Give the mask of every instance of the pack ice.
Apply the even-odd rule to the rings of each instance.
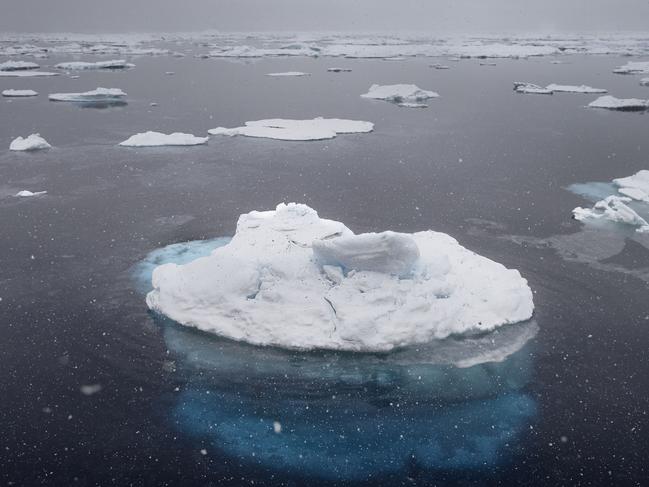
[[[214,250],[210,255],[183,265],[165,264],[153,270],[152,289],[145,299],[149,308],[185,325],[232,339],[259,345],[269,345],[297,349],[331,349],[355,351],[384,351],[458,334],[489,331],[505,324],[529,320],[534,309],[531,290],[518,272],[465,249],[448,235],[428,230],[411,234],[391,232],[355,234],[341,222],[320,218],[315,210],[303,204],[279,204],[274,211],[254,211],[240,216],[235,235],[230,243]]]
[[[42,137],[38,134],[32,134],[25,138],[19,136],[11,142],[10,146],[10,150],[15,151],[30,151],[51,148],[51,145]]]
[[[168,134],[152,131],[148,131],[144,133],[139,133],[132,136],[119,144],[120,146],[135,147],[177,146],[189,146],[206,144],[209,137],[197,137],[193,135],[179,132]]]
[[[134,64],[128,63],[124,60],[107,60],[109,61],[89,62],[66,62],[55,65],[55,68],[66,70],[79,70],[102,69],[126,69],[134,67]]]
[[[431,91],[424,90],[413,84],[406,84],[384,85],[373,84],[367,93],[360,95],[365,98],[385,100],[391,102],[399,104],[406,107],[421,107],[421,104],[415,103],[424,100],[439,97],[438,93]]]
[[[212,135],[220,135],[233,136],[237,135],[293,141],[306,141],[331,139],[340,134],[363,133],[372,132],[374,124],[370,122],[339,119],[327,119],[319,117],[314,119],[301,120],[281,119],[270,119],[246,122],[245,126],[233,128],[218,127],[207,131]]]
[[[57,93],[49,95],[49,100],[54,101],[77,102],[96,102],[119,101],[123,99],[128,95],[120,89],[116,88],[106,88],[98,87],[97,89],[81,93]]]

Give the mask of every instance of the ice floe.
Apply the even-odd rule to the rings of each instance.
[[[383,100],[399,104],[405,107],[410,107],[423,108],[419,102],[427,99],[439,97],[439,94],[433,91],[424,90],[413,84],[378,85],[378,84],[372,85],[367,93],[360,95],[364,98]]]
[[[633,200],[629,197],[623,197],[612,195],[602,200],[596,202],[592,208],[586,208],[578,207],[573,210],[573,214],[574,218],[580,221],[597,220],[606,220],[611,222],[631,225],[635,227],[637,232],[645,233],[649,231],[649,223],[643,218],[627,204]]]
[[[206,144],[209,138],[207,137],[199,137],[189,134],[179,132],[168,134],[152,131],[148,131],[144,133],[139,133],[132,136],[119,144],[120,146],[133,147],[147,147],[170,146],[190,146]]]
[[[340,134],[363,133],[372,132],[374,124],[370,122],[339,119],[328,119],[320,117],[313,119],[302,120],[280,119],[270,119],[246,122],[245,126],[233,128],[218,127],[207,131],[212,135],[221,135],[232,136],[241,135],[245,136],[293,141],[305,141],[331,139]]]
[[[535,84],[524,82],[514,82],[514,90],[519,93],[530,94],[537,94],[552,95],[553,91],[547,88],[545,88]]]
[[[127,95],[125,92],[117,88],[106,88],[98,87],[97,89],[81,93],[58,93],[50,94],[48,98],[52,101],[75,102],[96,102],[119,101],[123,100]]]
[[[333,67],[326,70],[329,72],[337,72],[335,73],[344,72],[350,72],[353,70],[350,68],[345,68]]]
[[[268,76],[275,77],[295,77],[310,76],[310,73],[295,71],[290,71],[286,72],[281,72],[269,73],[265,74]]]
[[[20,191],[13,196],[18,197],[28,197],[39,196],[43,195],[47,193],[47,191],[42,191],[34,192],[27,190],[24,190]]]
[[[51,145],[42,137],[38,134],[32,134],[25,138],[19,136],[11,142],[10,146],[10,150],[15,151],[30,151],[35,150],[46,149],[51,148]]]
[[[649,170],[642,170],[631,176],[614,179],[613,184],[618,188],[618,192],[635,200],[649,203]]]
[[[545,88],[554,92],[579,93],[590,94],[603,93],[607,93],[607,89],[595,88],[585,85],[568,85],[550,84]]]
[[[632,61],[626,64],[615,69],[613,72],[619,74],[649,74],[649,62]]]
[[[55,65],[55,68],[66,70],[81,70],[104,69],[114,70],[119,69],[126,69],[134,67],[135,65],[124,60],[107,60],[109,61],[87,62],[66,62]]]
[[[150,308],[182,324],[225,337],[258,345],[270,345],[299,349],[334,349],[356,351],[385,351],[459,334],[490,331],[502,325],[529,320],[534,309],[530,287],[518,272],[467,250],[446,234],[430,231],[409,234],[389,232],[356,235],[341,222],[323,219],[305,204],[279,204],[274,211],[254,211],[240,216],[235,236],[228,244],[214,250],[210,256],[197,259],[185,265],[165,264],[153,270],[152,289],[146,300]]]
[[[29,70],[38,69],[39,65],[35,63],[31,62],[19,61],[7,61],[0,64],[0,71],[14,71]]]
[[[623,99],[618,98],[608,95],[597,98],[587,106],[594,108],[600,108],[614,110],[639,111],[645,110],[649,108],[649,100],[639,99],[635,98]]]
[[[42,71],[28,70],[16,70],[12,71],[0,71],[0,77],[43,77],[56,76],[60,73]]]
[[[7,89],[2,91],[2,96],[7,97],[28,97],[37,96],[38,94],[39,93],[33,90],[21,90],[11,89]]]
[[[649,86],[649,77],[644,78],[640,79],[640,85],[645,86]]]

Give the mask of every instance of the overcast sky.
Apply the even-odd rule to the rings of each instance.
[[[188,31],[212,29],[230,31],[416,31],[445,34],[584,32],[649,31],[649,0],[1,0],[0,31],[23,32],[133,32]]]

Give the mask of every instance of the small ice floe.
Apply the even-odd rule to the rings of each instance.
[[[408,108],[427,108],[428,104],[423,103],[411,102],[401,102],[403,103],[398,103],[398,106]]]
[[[55,68],[66,70],[86,70],[105,69],[110,70],[127,69],[135,67],[135,65],[120,59],[121,60],[113,60],[94,62],[66,62],[55,65]]]
[[[0,77],[41,77],[56,76],[60,73],[40,71],[26,70],[15,70],[13,71],[0,71]]]
[[[337,72],[335,73],[344,72],[350,72],[353,70],[350,68],[345,68],[333,67],[326,70],[329,72]]]
[[[135,134],[128,139],[120,143],[119,146],[132,147],[148,147],[171,146],[190,146],[206,144],[209,138],[207,137],[197,137],[193,135],[179,132],[168,134],[152,131],[146,131],[148,132]]]
[[[600,108],[613,110],[634,111],[641,111],[649,108],[649,100],[637,99],[638,98],[621,99],[608,95],[597,98],[587,106],[594,108]]]
[[[279,204],[274,211],[253,211],[239,217],[236,233],[230,242],[213,250],[210,255],[182,265],[171,263],[154,268],[152,279],[153,290],[146,297],[147,307],[181,324],[235,340],[262,345],[304,350],[327,349],[361,352],[386,351],[464,334],[484,333],[506,325],[530,320],[534,309],[532,293],[526,281],[518,272],[468,250],[448,235],[428,230],[411,234],[391,232],[355,234],[341,222],[320,218],[315,210],[303,204]]]
[[[49,100],[53,101],[74,102],[101,102],[122,101],[127,95],[125,92],[117,88],[106,88],[98,87],[97,89],[81,93],[57,93],[49,95]]]
[[[649,77],[644,78],[640,79],[640,85],[645,86],[649,86]]]
[[[579,93],[590,94],[603,93],[607,93],[607,89],[595,88],[585,85],[568,85],[550,84],[545,88],[554,92]]]
[[[166,74],[164,75],[173,75],[176,73],[172,71],[168,71],[164,73]]]
[[[38,94],[39,93],[33,90],[24,90],[8,89],[2,91],[2,96],[7,97],[28,97],[37,96]]]
[[[449,66],[437,63],[433,64],[429,66],[435,69],[442,70],[450,69],[450,67]]]
[[[48,191],[44,191],[32,192],[27,190],[24,190],[20,191],[13,196],[18,197],[29,197],[45,195]]]
[[[623,178],[618,178],[613,180],[613,184],[618,187],[618,192],[635,200],[649,203],[649,170],[642,170],[631,176]]]
[[[91,396],[101,391],[103,388],[101,384],[90,384],[86,385],[82,385],[80,388],[80,392],[84,395],[89,396]]]
[[[48,149],[52,146],[42,137],[38,133],[32,134],[25,138],[19,136],[11,142],[9,149],[13,151],[31,151],[35,150]]]
[[[217,127],[207,132],[212,135],[220,135],[233,136],[238,135],[292,141],[307,141],[331,139],[340,134],[363,133],[372,132],[374,124],[370,122],[339,119],[327,119],[319,117],[314,119],[301,120],[279,119],[271,119],[245,122],[245,126],[234,128]]]
[[[613,72],[617,74],[649,74],[649,62],[643,62],[633,61],[626,64],[615,69]]]
[[[158,103],[154,102],[152,102],[149,104],[151,107],[155,107],[158,106]]]
[[[310,73],[295,71],[291,71],[287,72],[266,73],[267,76],[276,77],[295,77],[310,76]]]
[[[421,89],[417,86],[413,84],[378,85],[378,84],[372,85],[367,93],[360,95],[364,98],[377,99],[384,100],[395,103],[405,107],[411,107],[422,108],[418,102],[432,98],[440,97],[438,93]]]
[[[492,62],[479,62],[479,65],[482,66],[496,66],[496,63]]]
[[[7,61],[0,64],[0,71],[17,71],[38,69],[39,65],[35,63],[31,62],[19,61]]]
[[[593,208],[586,208],[578,207],[572,210],[574,218],[580,221],[597,220],[603,220],[635,226],[638,233],[645,233],[649,232],[649,223],[631,208],[626,204],[633,200],[629,197],[611,195],[602,200],[596,202]]]
[[[78,79],[81,77],[77,75],[70,75],[69,78],[72,79]]]
[[[537,94],[552,95],[553,91],[535,84],[524,82],[514,82],[514,90],[519,93],[530,94]]]

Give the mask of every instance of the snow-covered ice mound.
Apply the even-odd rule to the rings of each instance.
[[[267,76],[276,77],[295,77],[310,76],[310,73],[294,71],[290,71],[288,72],[283,72],[267,73]]]
[[[24,70],[15,70],[11,71],[0,71],[0,77],[41,77],[58,76],[59,73],[42,71]]]
[[[637,232],[644,233],[649,232],[649,223],[635,211],[626,204],[631,202],[633,198],[611,195],[602,200],[596,202],[593,208],[584,208],[578,207],[573,210],[573,214],[574,218],[580,221],[595,220],[603,220],[635,226]]]
[[[633,61],[615,69],[613,73],[622,74],[649,74],[649,62],[643,62]]]
[[[585,85],[568,85],[550,84],[545,88],[554,92],[579,93],[589,94],[600,93],[607,93],[607,89],[595,88]]]
[[[408,234],[389,232],[356,235],[341,222],[323,219],[305,204],[279,204],[274,211],[252,212],[240,216],[236,233],[230,243],[214,250],[210,256],[197,259],[185,265],[166,264],[154,269],[152,281],[153,287],[146,300],[150,308],[182,324],[229,338],[256,344],[301,349],[335,349],[355,351],[384,351],[458,334],[489,331],[503,324],[525,321],[533,315],[532,291],[519,273],[461,247],[455,240],[446,234],[430,231]]]
[[[439,97],[438,93],[431,91],[424,90],[413,84],[379,85],[375,84],[370,87],[369,91],[360,96],[366,98],[384,100],[408,106],[407,104],[429,99]]]
[[[597,98],[587,106],[594,108],[601,108],[613,110],[640,111],[645,110],[649,108],[649,100],[637,99],[638,98],[621,99],[608,95]]]
[[[19,61],[7,61],[0,64],[0,71],[12,71],[29,70],[38,69],[39,65],[35,63],[31,62]]]
[[[293,141],[306,141],[331,139],[340,134],[365,133],[373,131],[373,123],[369,122],[340,119],[327,119],[319,117],[314,119],[301,120],[279,119],[271,119],[245,122],[245,126],[234,128],[217,127],[207,132],[212,135],[220,135],[233,136],[237,135]]]
[[[152,131],[148,131],[144,133],[139,133],[132,136],[119,144],[120,146],[135,147],[147,147],[170,146],[190,146],[206,144],[209,138],[207,137],[197,137],[193,135],[179,132],[168,134]]]
[[[33,90],[22,90],[8,89],[2,91],[2,96],[7,97],[28,97],[37,96],[38,94],[39,93]]]
[[[66,70],[80,70],[103,69],[110,69],[114,70],[119,69],[126,69],[134,67],[135,65],[124,60],[107,60],[109,61],[89,62],[66,62],[55,65],[55,68]]]
[[[57,93],[49,95],[49,100],[53,101],[76,102],[101,102],[122,101],[127,95],[125,92],[117,88],[106,88],[98,87],[97,89],[81,93]]]
[[[545,88],[535,84],[524,82],[514,82],[514,90],[519,93],[530,94],[545,94],[552,95],[553,91],[547,88]]]
[[[34,192],[27,190],[22,190],[15,194],[15,197],[28,197],[39,196],[43,195],[47,193],[47,191],[42,191]]]
[[[10,150],[15,151],[30,151],[35,150],[46,149],[51,148],[51,145],[42,137],[38,134],[32,134],[25,138],[19,136],[11,142],[10,146]]]

